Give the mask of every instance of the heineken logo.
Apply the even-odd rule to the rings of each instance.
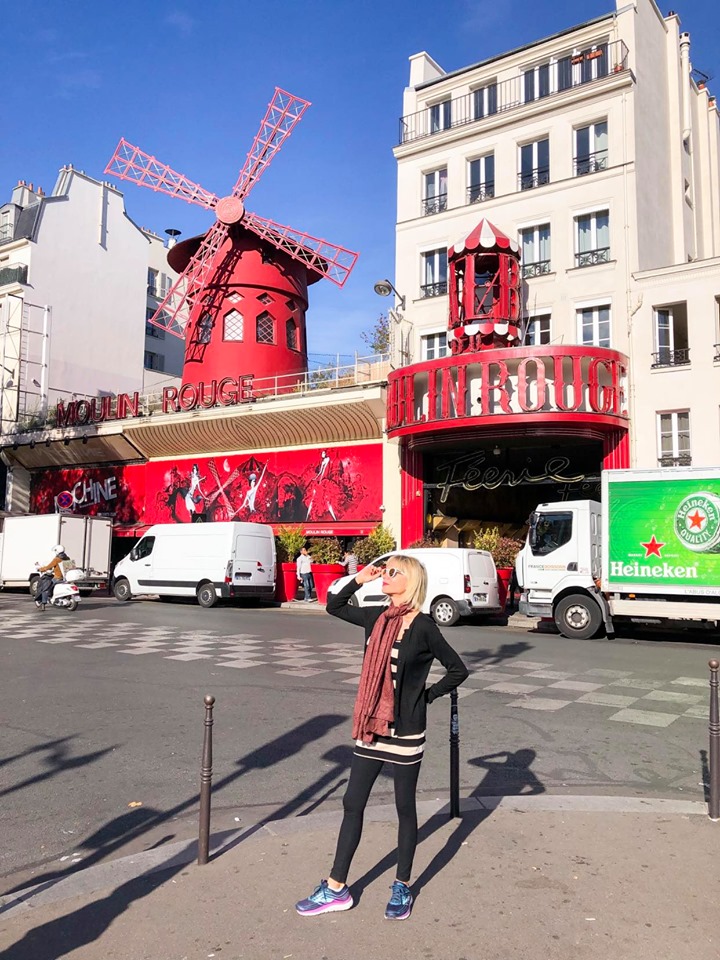
[[[676,536],[687,548],[695,552],[720,552],[720,498],[710,493],[699,492],[684,498],[678,506],[675,513],[674,528]]]

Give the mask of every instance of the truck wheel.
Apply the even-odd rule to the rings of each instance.
[[[39,594],[40,582],[40,578],[36,576],[31,579],[29,585],[29,593],[33,599],[37,599]]]
[[[460,614],[457,604],[451,598],[443,597],[433,603],[431,609],[431,615],[437,625],[448,627],[453,625],[458,621]]]
[[[197,590],[197,600],[199,605],[205,608],[212,608],[217,602],[217,594],[214,585],[211,583],[204,583]]]
[[[574,594],[564,597],[557,605],[554,612],[555,623],[560,633],[567,638],[590,639],[598,633],[603,622],[601,610],[595,601],[587,595],[581,594]]]
[[[129,583],[126,579],[122,578],[115,583],[113,589],[113,594],[118,601],[125,602],[131,599],[132,596]]]

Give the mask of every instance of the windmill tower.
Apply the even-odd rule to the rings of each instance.
[[[168,254],[169,264],[181,274],[149,322],[186,341],[183,382],[197,385],[228,376],[253,375],[258,383],[257,392],[292,390],[295,375],[307,371],[306,315],[309,285],[325,277],[342,288],[355,264],[358,254],[249,212],[244,202],[306,110],[310,103],[277,88],[230,195],[219,198],[122,138],[104,172],[214,211],[216,220],[207,233],[175,245]]]

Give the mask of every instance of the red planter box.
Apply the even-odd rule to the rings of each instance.
[[[345,572],[344,566],[337,564],[318,564],[312,563],[312,573],[315,584],[317,598],[320,603],[326,603],[328,590],[333,581],[342,576]]]
[[[286,562],[278,564],[276,579],[276,590],[275,595],[277,601],[284,602],[296,599],[297,593],[301,585],[297,579],[296,566],[295,562]]]
[[[505,611],[509,597],[509,590],[514,568],[502,568],[497,570],[499,597],[501,609]]]

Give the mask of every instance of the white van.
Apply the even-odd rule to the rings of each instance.
[[[162,524],[151,526],[127,556],[115,566],[113,592],[118,600],[125,601],[139,595],[158,595],[162,597],[195,597],[202,607],[212,607],[220,597],[274,597],[276,557],[273,531],[269,525],[243,522],[219,522],[190,524]]]
[[[417,548],[397,551],[385,554],[373,560],[373,564],[386,562],[390,557],[400,554],[414,557],[425,566],[428,576],[428,593],[421,612],[430,614],[439,626],[452,626],[463,616],[478,614],[498,614],[502,612],[500,602],[496,567],[491,554],[481,550],[457,548]],[[362,585],[350,600],[352,604],[360,606],[382,605],[388,601],[380,586],[383,581],[379,579]],[[329,591],[336,593],[353,577],[345,576],[334,582]]]

